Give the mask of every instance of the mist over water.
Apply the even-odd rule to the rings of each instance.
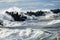
[[[39,11],[37,10],[37,11],[32,11],[33,12],[33,14],[28,14],[28,13],[31,13],[31,11],[28,12],[26,11],[23,11],[21,8],[18,8],[18,7],[12,7],[13,8],[5,9],[5,10],[0,10],[0,40],[52,40],[57,37],[57,32],[59,32],[59,29],[60,29],[60,13],[54,13],[52,11],[48,9],[48,10],[46,9],[45,10],[41,10],[40,12],[44,14],[40,14],[38,13]],[[13,12],[13,16],[11,16],[11,14],[6,14],[10,12],[10,13]],[[17,14],[18,15],[18,17],[16,16],[15,15]],[[20,17],[20,19],[17,18]],[[43,12],[41,12],[41,11],[43,11]],[[17,14],[18,11],[18,14]],[[37,14],[39,14],[37,15]],[[6,12],[7,11],[7,12]],[[37,12],[38,11],[38,12]],[[17,19],[17,20],[16,20]]]

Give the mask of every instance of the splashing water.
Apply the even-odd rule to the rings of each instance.
[[[45,12],[45,16],[38,16],[37,18],[36,16],[33,15],[32,16],[29,16],[29,15],[25,15],[24,11],[23,13],[21,13],[22,12],[22,9],[16,7],[13,7],[5,10],[0,10],[0,23],[2,23],[4,25],[0,26],[0,40],[44,40],[45,39],[45,40],[53,40],[54,38],[56,38],[56,31],[52,32],[53,30],[56,30],[59,29],[59,27],[60,25],[59,24],[60,24],[60,14],[59,13],[58,14],[55,14],[49,10],[42,10],[42,11],[47,11],[47,12]],[[13,17],[5,13],[5,11],[14,12],[16,14],[17,11],[19,15],[22,15],[23,14],[23,16],[26,16],[28,18],[24,21],[22,22],[21,21],[14,21]],[[49,27],[49,29],[45,29],[45,27]],[[50,29],[50,27],[54,27],[53,29]],[[11,20],[13,20],[11,21]],[[55,27],[56,27],[56,28]],[[58,28],[57,27],[58,27]],[[55,29],[54,28],[55,28]]]

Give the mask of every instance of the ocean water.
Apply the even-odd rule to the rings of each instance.
[[[15,21],[14,20],[10,15],[6,14],[5,11],[7,11],[12,12],[10,11],[16,12],[17,11],[20,15],[22,11],[21,9],[16,7],[12,7],[12,8],[0,10],[0,23],[1,21],[3,25],[4,26],[0,25],[0,40],[60,40],[59,35],[60,37],[60,14],[58,13],[59,14],[55,14],[49,10],[46,10],[46,9],[42,11],[46,11],[48,12],[44,14],[47,14],[44,16],[40,16],[38,17],[34,16],[30,16],[23,14],[26,16],[27,16],[27,17],[26,21],[21,22]],[[14,21],[11,21],[9,20],[13,20]]]

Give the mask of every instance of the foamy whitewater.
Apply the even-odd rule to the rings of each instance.
[[[24,14],[22,15],[25,15],[27,17],[26,21],[20,22],[14,21],[14,19],[9,15],[4,12],[6,11],[13,12],[11,11],[16,12],[17,11],[20,15],[22,11],[22,9],[15,7],[13,7],[8,9],[2,10],[0,10],[0,22],[3,22],[2,24],[4,25],[2,27],[0,24],[0,40],[55,40],[56,37],[57,39],[57,33],[59,33],[60,29],[59,31],[60,27],[60,14],[58,13],[59,14],[55,14],[49,10],[44,10],[42,11],[47,11],[47,13],[44,13],[47,15],[43,16],[38,16],[40,17],[32,16],[28,16]],[[26,12],[25,10],[24,12]],[[13,21],[10,21],[11,20]]]

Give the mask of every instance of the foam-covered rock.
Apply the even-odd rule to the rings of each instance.
[[[60,9],[55,9],[51,10],[51,11],[56,14],[59,13],[60,13]]]
[[[16,14],[14,12],[10,12],[6,11],[6,13],[12,16],[15,21],[24,21],[28,18],[27,17],[23,15],[19,15],[17,11]]]
[[[27,12],[26,15],[33,16],[31,15],[38,16],[44,16],[45,15],[43,11],[39,11],[35,12],[29,11],[31,12]]]

